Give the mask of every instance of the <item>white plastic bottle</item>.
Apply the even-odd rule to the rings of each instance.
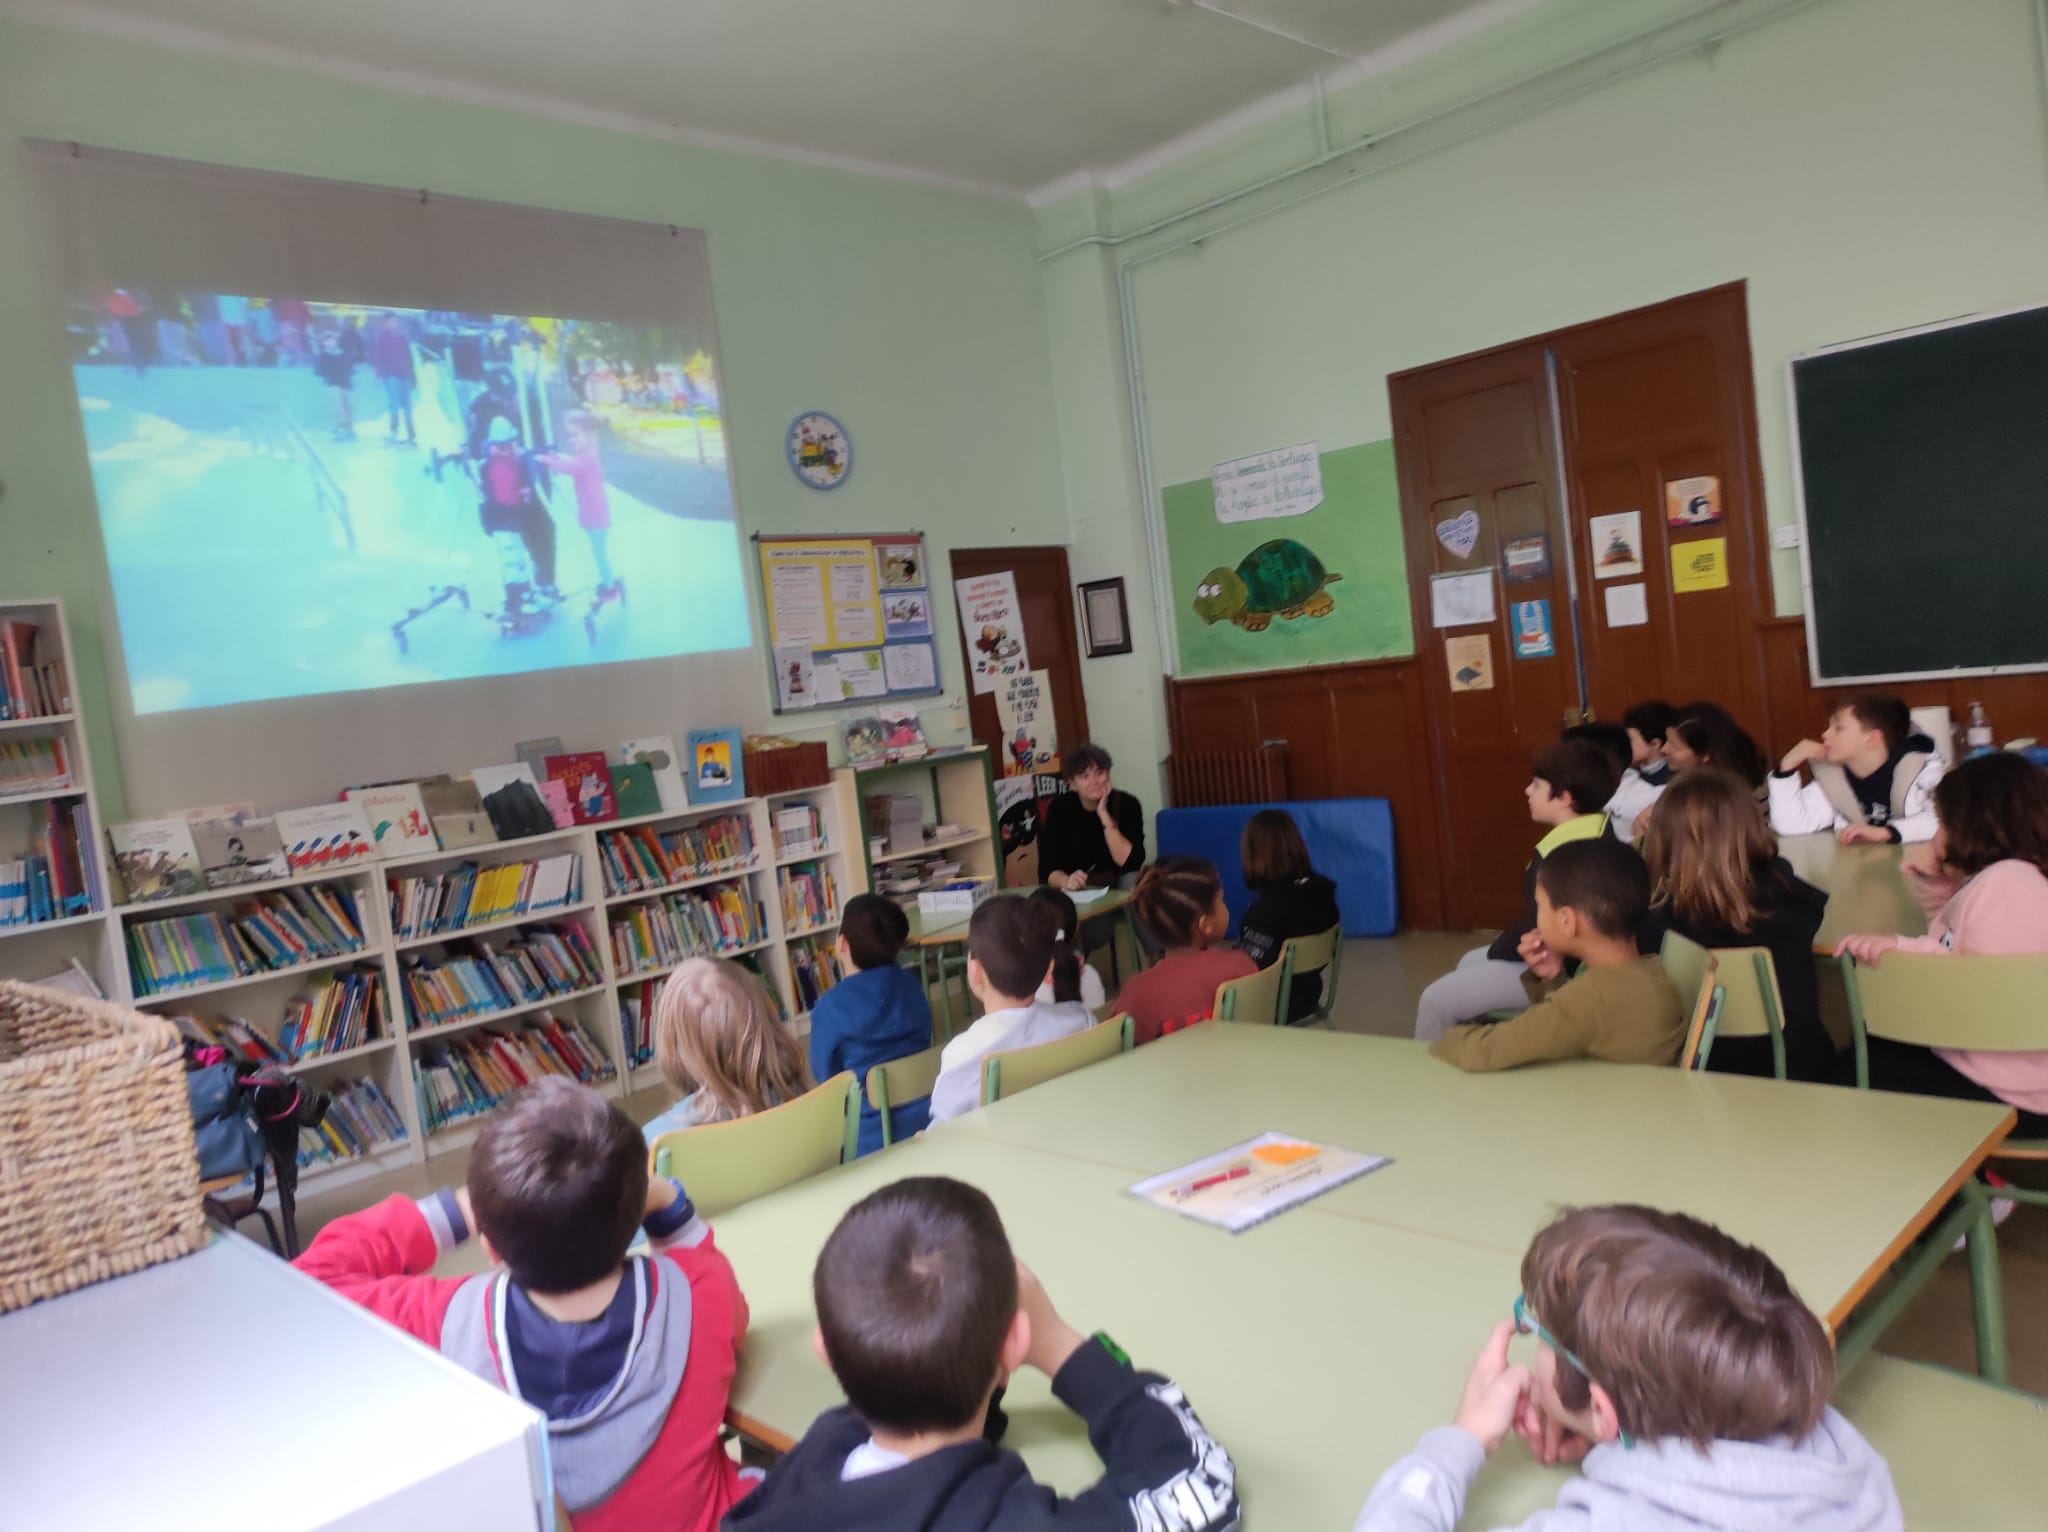
[[[1995,737],[1984,708],[1981,702],[1972,702],[1966,737],[1967,754],[1972,756],[1990,752],[1995,748]]]

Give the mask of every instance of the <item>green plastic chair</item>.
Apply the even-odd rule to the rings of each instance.
[[[1276,1018],[1281,1025],[1321,1025],[1328,1029],[1336,998],[1343,948],[1342,924],[1313,936],[1291,938],[1283,943],[1278,961],[1283,971],[1281,987],[1282,1000]],[[1324,975],[1318,1007],[1299,1022],[1292,1022],[1286,1014],[1294,977],[1308,975],[1319,971]]]
[[[1660,946],[1659,959],[1685,1004],[1690,1019],[1687,1040],[1679,1061],[1680,1068],[1690,1071],[1705,1070],[1726,994],[1719,982],[1719,965],[1715,953],[1677,932],[1667,931]]]
[[[1259,1025],[1273,1025],[1283,1021],[1282,997],[1285,993],[1285,962],[1276,962],[1247,976],[1219,984],[1213,1000],[1211,1015],[1219,1021],[1236,1021]]]
[[[982,1105],[988,1105],[1065,1074],[1131,1050],[1134,1025],[1130,1016],[1121,1014],[1079,1033],[1034,1046],[987,1055],[983,1062]]]
[[[1712,948],[1719,965],[1719,979],[1723,992],[1717,1024],[1705,1040],[1700,1062],[1703,1068],[1715,1037],[1769,1037],[1775,1079],[1787,1079],[1787,1070],[1783,1020],[1784,1010],[1773,958],[1767,949],[1760,947]]]
[[[649,1147],[653,1173],[680,1179],[701,1214],[710,1216],[832,1168],[852,1158],[858,1126],[858,1100],[855,1076],[844,1071],[792,1101],[756,1115],[664,1134]]]
[[[1870,1089],[1868,1039],[1877,1037],[1917,1046],[1959,1048],[1985,1052],[2048,1052],[2048,954],[2001,956],[1940,956],[1892,953],[1868,967],[1845,955],[1839,960],[1848,1002],[1858,1089]],[[1933,1273],[1960,1234],[1967,1238],[1980,1375],[1996,1383],[2006,1381],[2004,1318],[1990,1197],[1980,1179],[1973,1176],[1962,1186],[1959,1205],[1939,1223],[1884,1296],[1838,1346],[1842,1367],[1862,1354]],[[2006,1139],[1991,1150],[1990,1159],[2048,1162],[2048,1139]],[[2048,1191],[2019,1186],[2000,1186],[1998,1197],[2048,1207]]]
[[[940,1044],[923,1051],[871,1067],[865,1077],[866,1102],[880,1114],[883,1148],[894,1144],[890,1115],[892,1107],[929,1097],[941,1069],[941,1057],[944,1045]]]

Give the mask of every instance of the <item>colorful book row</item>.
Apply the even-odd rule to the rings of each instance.
[[[68,673],[62,656],[41,659],[36,641],[38,625],[22,620],[0,621],[0,720],[27,719],[66,714],[73,710]]]
[[[52,800],[29,812],[36,822],[25,856],[0,863],[0,927],[45,923],[107,907],[88,804],[81,800],[65,808]]]
[[[675,894],[613,914],[610,929],[615,969],[622,977],[666,967],[693,956],[722,955],[766,939],[765,909],[735,883],[709,889]]]
[[[500,949],[485,941],[439,958],[420,956],[407,958],[403,974],[409,1025],[414,1030],[454,1022],[573,992],[602,984],[602,972],[590,937],[579,925],[564,923],[526,931]]]
[[[775,811],[772,823],[777,859],[784,859],[792,856],[818,854],[829,850],[823,815],[816,806],[806,800],[784,804]]]
[[[353,901],[345,886],[315,885],[268,894],[235,906],[231,912],[212,911],[134,922],[125,930],[131,970],[138,997],[290,967],[363,950],[365,942]]]
[[[58,737],[0,740],[0,796],[31,793],[60,792],[74,787],[65,741]]]
[[[560,1075],[590,1083],[613,1077],[615,1067],[579,1022],[545,1013],[509,1030],[485,1029],[421,1051],[417,1080],[423,1121],[430,1133],[462,1119],[483,1115],[507,1096],[543,1075]]]
[[[800,1008],[805,1011],[813,1009],[822,995],[844,977],[834,943],[824,938],[815,938],[805,942],[793,943],[789,949],[791,975]]]
[[[580,898],[580,858],[574,853],[486,868],[469,861],[445,873],[388,880],[394,935],[401,940],[452,932],[513,917],[567,906]]]
[[[654,1026],[666,978],[658,978],[640,983],[621,986],[619,993],[621,1029],[628,1067],[636,1069],[652,1062],[655,1057]]]
[[[805,864],[801,866],[778,871],[778,879],[786,931],[804,931],[837,919],[838,909],[835,884],[824,864]]]
[[[599,834],[607,896],[615,897],[663,888],[672,884],[750,868],[756,860],[749,821],[744,815],[733,815],[659,832],[647,826]]]
[[[297,1159],[301,1166],[356,1158],[407,1140],[404,1122],[375,1079],[363,1078],[328,1083],[326,1088],[330,1101],[322,1122],[316,1127],[302,1129]]]

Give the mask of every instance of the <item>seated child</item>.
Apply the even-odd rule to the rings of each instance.
[[[1560,738],[1584,738],[1600,747],[1615,764],[1619,773],[1616,791],[1606,806],[1613,833],[1622,834],[1655,805],[1662,788],[1647,783],[1634,768],[1632,735],[1624,726],[1605,722],[1592,722],[1566,727]]]
[[[1453,1026],[1431,1045],[1431,1053],[1475,1073],[1552,1060],[1594,1058],[1610,1062],[1667,1065],[1676,1063],[1683,1048],[1689,1019],[1679,995],[1657,957],[1638,954],[1638,934],[1649,906],[1649,877],[1642,859],[1628,846],[1604,837],[1561,845],[1544,860],[1537,875],[1538,928],[1522,945],[1530,972],[1530,1007],[1511,1020]],[[1575,978],[1563,975],[1567,959],[1581,965]]]
[[[1080,1002],[1046,1004],[1035,999],[1037,990],[1050,976],[1058,931],[1055,916],[1044,906],[1019,895],[993,895],[976,908],[969,922],[967,984],[985,1013],[945,1046],[929,1106],[930,1121],[937,1123],[975,1110],[981,1104],[982,1062],[987,1054],[1035,1045],[1086,1030],[1096,1020]]]
[[[865,1100],[865,1080],[869,1068],[930,1048],[932,1027],[929,1000],[917,975],[896,963],[909,932],[908,915],[891,899],[865,892],[845,901],[835,948],[845,976],[817,1000],[810,1013],[809,1054],[812,1079],[824,1081],[847,1069],[854,1072],[863,1092],[857,1150],[862,1156],[882,1147],[881,1117]],[[896,1141],[912,1136],[927,1124],[927,1102],[919,1100],[891,1107],[891,1135]]]
[[[1896,697],[1865,694],[1842,703],[1833,710],[1821,740],[1804,739],[1787,752],[1768,783],[1771,827],[1782,836],[1837,830],[1840,842],[1925,842],[1937,827],[1932,794],[1945,769],[1932,741],[1912,730],[1906,704]],[[1802,765],[1808,766],[1813,780],[1802,786],[1798,777]]]
[[[555,1487],[581,1532],[633,1532],[653,1526],[711,1532],[746,1488],[719,1435],[749,1313],[730,1266],[677,1182],[649,1179],[647,1150],[639,1131],[616,1104],[564,1077],[543,1077],[512,1096],[489,1117],[473,1149],[463,1190],[443,1190],[417,1203],[399,1195],[327,1225],[294,1266],[545,1414]],[[475,1233],[500,1269],[482,1277],[438,1278],[428,1275],[438,1256]],[[649,1238],[650,1255],[627,1254],[641,1229]]]
[[[1116,1008],[1133,1019],[1134,1045],[1143,1045],[1165,1034],[1212,1018],[1216,991],[1220,984],[1258,972],[1259,965],[1241,949],[1219,945],[1227,936],[1230,918],[1215,865],[1197,857],[1170,856],[1159,859],[1141,873],[1132,897],[1137,919],[1162,950],[1155,964],[1127,980],[1120,992]]]
[[[1564,844],[1612,833],[1604,807],[1615,794],[1620,770],[1608,753],[1589,740],[1564,739],[1537,755],[1525,796],[1531,821],[1546,828],[1525,870],[1525,914],[1487,946],[1466,952],[1453,972],[1431,983],[1421,995],[1414,1034],[1418,1040],[1433,1041],[1458,1024],[1498,1010],[1519,1010],[1529,1003],[1521,981],[1526,965],[1519,952],[1522,938],[1536,928],[1536,876],[1545,859]]]
[[[1306,844],[1293,817],[1283,809],[1264,809],[1249,818],[1240,837],[1242,880],[1255,896],[1240,925],[1238,946],[1261,970],[1279,961],[1282,945],[1291,938],[1320,935],[1340,923],[1334,881],[1314,871]],[[1285,1004],[1285,1020],[1291,1024],[1312,1015],[1322,1002],[1323,970],[1294,974]]]
[[[815,1345],[849,1401],[825,1413],[726,1521],[730,1532],[822,1532],[826,1529],[931,1529],[935,1532],[1025,1532],[1056,1527],[1121,1532],[1145,1528],[1216,1532],[1239,1525],[1234,1465],[1172,1382],[1137,1370],[1105,1334],[1084,1337],[1061,1319],[1034,1275],[1014,1256],[994,1204],[980,1189],[947,1177],[896,1180],[852,1206],[832,1233],[814,1267]],[[998,1446],[1003,1421],[993,1402],[1011,1374],[1026,1365],[1050,1377],[1054,1396],[1081,1417],[1105,1468],[1098,1482],[1071,1499],[1035,1482],[1021,1457]]]
[[[756,973],[727,959],[695,958],[682,963],[663,983],[654,1026],[656,1063],[681,1100],[647,1124],[644,1133],[649,1146],[663,1134],[750,1115],[794,1099],[812,1087],[799,1042],[779,1019]]]
[[[1652,884],[1652,905],[1638,939],[1643,952],[1658,953],[1665,933],[1674,931],[1708,948],[1763,946],[1772,958],[1782,1002],[1787,1071],[1791,1079],[1826,1082],[1836,1075],[1836,1048],[1822,1021],[1813,943],[1825,914],[1827,894],[1798,877],[1779,852],[1760,807],[1746,785],[1731,773],[1709,767],[1688,772],[1665,791],[1642,848]],[[1775,1070],[1768,1037],[1724,1037],[1714,1044],[1708,1065],[1713,1071],[1768,1076]]]
[[[1583,1460],[1580,1476],[1566,1483],[1555,1506],[1521,1523],[1526,1532],[1589,1532],[1625,1528],[1649,1532],[1739,1532],[1795,1527],[1818,1532],[1898,1532],[1905,1524],[1885,1461],[1829,1402],[1836,1372],[1828,1333],[1768,1256],[1692,1216],[1618,1204],[1568,1211],[1538,1234],[1524,1256],[1514,1318],[1497,1324],[1472,1369],[1453,1425],[1433,1429],[1379,1480],[1353,1532],[1452,1532],[1487,1456],[1514,1430],[1543,1464]],[[1533,1368],[1507,1362],[1509,1343],[1517,1331],[1540,1339]]]
[[[1713,766],[1733,773],[1751,789],[1761,805],[1767,801],[1768,764],[1757,742],[1719,705],[1709,702],[1697,702],[1676,706],[1665,736],[1665,760],[1672,779],[1703,766]],[[1632,823],[1618,827],[1628,838],[1639,840],[1646,834],[1651,813],[1646,808]]]
[[[1100,974],[1086,962],[1078,947],[1079,917],[1075,903],[1062,889],[1042,884],[1025,897],[1049,910],[1057,925],[1051,975],[1037,990],[1035,998],[1044,1003],[1079,1003],[1094,1014],[1106,1005],[1106,991]]]
[[[1674,718],[1674,709],[1663,700],[1650,700],[1633,705],[1624,713],[1622,722],[1629,739],[1631,750],[1631,766],[1641,781],[1652,788],[1660,789],[1671,781],[1673,772],[1665,751],[1666,738]]]
[[[1999,752],[1962,761],[1936,785],[1933,796],[1939,825],[1933,840],[1904,854],[1908,880],[1931,919],[1926,936],[1856,935],[1844,938],[1838,950],[1874,967],[1890,952],[1938,955],[1992,955],[2048,952],[2048,774],[2016,753]],[[2048,1137],[2048,1051],[1992,1052],[1928,1048],[1872,1036],[1868,1041],[1871,1085],[1876,1089],[2003,1103],[2019,1109],[2015,1138]]]

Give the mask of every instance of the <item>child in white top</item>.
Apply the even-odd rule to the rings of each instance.
[[[996,895],[977,907],[969,924],[967,986],[984,1007],[984,1015],[944,1046],[940,1073],[931,1095],[930,1118],[934,1124],[970,1111],[980,1104],[982,1061],[987,1054],[1051,1040],[1085,1030],[1094,1019],[1081,1004],[1043,1004],[1034,997],[1040,984],[1049,980],[1057,934],[1056,917],[1043,906],[1018,895]]]

